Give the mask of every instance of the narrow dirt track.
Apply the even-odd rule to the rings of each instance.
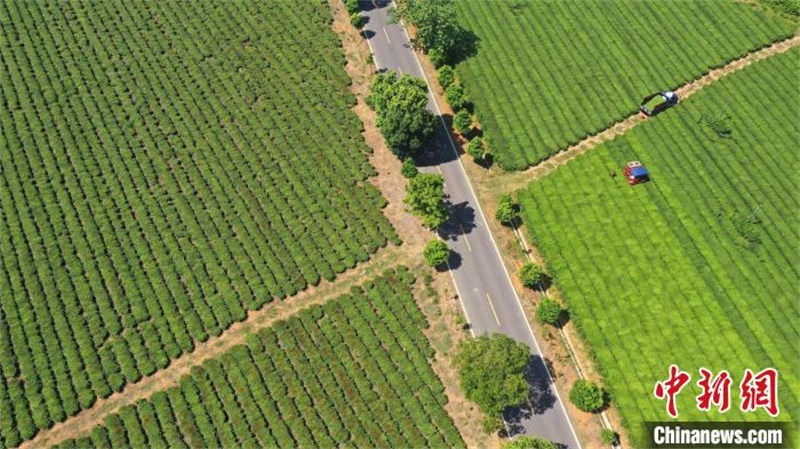
[[[619,136],[646,120],[640,114],[636,113],[602,131],[597,134],[590,136],[578,143],[523,171],[497,175],[506,191],[514,191],[525,187],[530,181],[544,176],[582,154],[596,147],[600,144]],[[675,91],[682,101],[708,85],[755,62],[762,60],[776,54],[783,53],[794,47],[800,45],[800,34],[748,54],[721,67],[710,71],[705,75],[693,81],[682,86]]]
[[[20,449],[42,448],[51,446],[70,438],[86,434],[93,428],[102,423],[105,417],[136,401],[177,384],[182,376],[189,373],[192,367],[217,357],[234,346],[243,343],[247,334],[270,325],[314,304],[320,304],[346,293],[350,287],[359,283],[367,273],[378,273],[387,267],[415,257],[410,251],[409,244],[398,248],[391,246],[380,251],[369,261],[339,275],[333,283],[324,282],[285,301],[274,301],[260,310],[250,312],[246,320],[234,324],[219,336],[209,338],[206,342],[197,344],[194,351],[173,360],[168,367],[125,387],[122,391],[97,401],[93,406],[48,429],[40,431],[34,438],[19,445]],[[521,172],[502,175],[505,184],[515,190],[523,187],[532,179],[544,176],[560,166],[602,143],[626,132],[644,119],[638,115],[633,115],[609,128],[574,145],[533,167]],[[702,77],[681,87],[676,91],[683,100],[711,83],[752,63],[800,45],[800,36],[796,36],[745,56],[709,73]]]
[[[287,318],[304,309],[316,304],[321,304],[347,293],[352,286],[360,284],[366,276],[377,276],[385,269],[407,260],[411,257],[404,244],[403,248],[390,246],[381,250],[369,260],[340,275],[332,282],[323,282],[318,286],[306,290],[287,300],[276,300],[257,311],[251,311],[245,320],[234,324],[217,337],[211,337],[205,342],[196,344],[195,350],[172,361],[167,367],[139,380],[138,382],[126,385],[123,390],[104,399],[97,400],[93,406],[55,425],[49,429],[40,431],[34,438],[20,445],[19,449],[45,448],[68,439],[88,434],[94,427],[102,423],[106,416],[117,411],[123,406],[135,403],[138,399],[147,398],[153,394],[178,384],[181,377],[189,373],[192,367],[219,356],[236,345],[244,343],[246,335],[269,326],[276,321]]]
[[[98,399],[93,406],[45,430],[40,431],[34,438],[20,445],[19,449],[45,448],[70,438],[78,437],[88,433],[108,416],[126,405],[178,384],[181,377],[190,372],[191,368],[219,356],[236,345],[244,343],[245,335],[269,326],[277,320],[284,319],[314,304],[320,304],[347,293],[352,286],[359,284],[365,277],[379,275],[384,269],[400,264],[413,265],[419,258],[419,254],[429,234],[420,228],[418,221],[404,212],[402,197],[404,191],[402,178],[399,174],[399,163],[384,145],[383,140],[374,125],[374,113],[368,109],[360,98],[357,106],[353,109],[365,123],[364,139],[375,151],[369,160],[379,173],[368,181],[378,188],[389,203],[384,209],[384,213],[403,241],[403,246],[397,247],[392,245],[380,250],[367,261],[339,275],[331,282],[324,282],[283,301],[274,301],[257,311],[251,311],[245,320],[234,324],[216,337],[212,337],[203,343],[197,343],[194,350],[172,361],[167,367],[124,387],[122,391],[103,399]],[[341,35],[343,26],[349,25],[347,15],[332,23],[333,30]],[[353,57],[348,54],[347,72],[354,78]],[[354,83],[353,90],[363,87],[363,83]],[[337,12],[344,7],[334,1]],[[365,93],[356,91],[361,98]]]

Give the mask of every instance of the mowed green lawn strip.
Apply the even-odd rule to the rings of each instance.
[[[331,14],[327,2],[282,0],[266,2],[118,2],[2,2],[0,11],[0,283],[0,447],[11,447],[150,373],[214,335],[274,298],[286,298],[367,259],[396,234],[381,212],[386,200],[365,179],[373,173],[357,116],[349,109],[354,103],[338,37],[330,30]]]
[[[523,169],[635,112],[642,98],[656,91],[674,88],[702,75],[712,67],[719,66],[750,51],[791,35],[797,26],[757,10],[742,2],[710,0],[670,1],[644,0],[531,0],[493,1],[459,0],[457,4],[461,20],[479,39],[477,54],[458,65],[457,70],[475,103],[479,118],[493,141],[493,151],[500,165],[508,169]]]
[[[667,419],[665,404],[652,397],[655,382],[667,377],[669,364],[675,363],[695,377],[678,401],[680,420],[769,420],[766,412],[746,413],[739,411],[739,385],[746,367],[756,371],[773,366],[780,371],[780,421],[794,421],[800,416],[800,374],[796,365],[800,352],[797,293],[800,239],[796,231],[799,194],[796,187],[800,164],[796,156],[800,127],[795,119],[800,113],[800,93],[794,79],[800,68],[800,50],[795,49],[745,68],[619,138],[601,146],[518,192],[525,222],[564,295],[572,315],[595,354],[628,429],[642,442],[642,421]],[[732,410],[725,415],[697,411],[695,401],[700,366],[715,372],[726,368],[734,377]],[[626,161],[640,160],[651,170],[652,182],[629,187],[622,176],[609,177],[610,169],[620,173]],[[729,137],[722,137],[717,131],[730,130]]]
[[[129,406],[106,418],[104,426],[97,427],[88,435],[62,442],[60,448],[186,447],[267,447],[354,447],[385,448],[418,447],[449,448],[465,446],[452,421],[443,408],[447,401],[442,384],[428,363],[434,352],[421,330],[428,325],[409,289],[415,278],[402,267],[365,284],[365,288],[355,288],[351,294],[309,309],[248,337],[247,344],[235,347],[217,359],[206,362],[181,379],[180,385]]]

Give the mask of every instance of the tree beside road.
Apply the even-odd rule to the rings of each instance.
[[[459,343],[456,363],[462,388],[467,398],[476,403],[487,416],[484,426],[484,430],[495,430],[502,425],[502,412],[508,408],[520,405],[528,401],[530,386],[525,377],[525,371],[530,358],[530,348],[502,334],[492,334],[491,336],[483,335]]]
[[[422,219],[423,223],[430,229],[435,230],[445,222],[449,217],[450,213],[444,201],[444,181],[441,175],[436,174],[420,173],[411,179],[406,188],[406,194],[404,201],[409,207],[411,212]]]
[[[401,75],[393,73],[378,75],[373,84],[367,102],[377,112],[377,119],[376,123],[392,152],[402,159],[415,155],[432,136],[436,126],[435,117],[427,107],[428,103],[428,92],[426,83],[421,79],[407,75]]]

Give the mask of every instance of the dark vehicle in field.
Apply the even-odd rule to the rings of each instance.
[[[673,106],[678,103],[678,95],[671,91],[667,91],[663,92],[657,92],[644,98],[640,104],[639,108],[644,115],[649,116],[653,116]]]

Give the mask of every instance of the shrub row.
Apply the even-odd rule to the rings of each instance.
[[[87,436],[61,443],[60,447],[197,447],[463,447],[464,443],[443,407],[446,402],[443,386],[429,365],[433,351],[421,330],[428,325],[409,289],[414,278],[402,267],[351,291],[350,295],[307,310],[248,337],[247,344],[235,347],[220,357],[195,368],[180,381],[180,385],[124,408]]]
[[[0,118],[7,150],[0,154],[3,176],[0,198],[0,245],[5,275],[0,276],[0,370],[0,446],[13,446],[131,383],[166,366],[174,359],[276,297],[284,298],[356,265],[396,236],[380,209],[387,203],[377,189],[362,181],[374,174],[355,114],[348,109],[354,104],[337,37],[331,31],[328,5],[322,2],[269,2],[261,4],[98,4],[95,9],[76,4],[2,3],[0,20],[16,38],[3,40],[0,46],[6,69],[0,73]]]

